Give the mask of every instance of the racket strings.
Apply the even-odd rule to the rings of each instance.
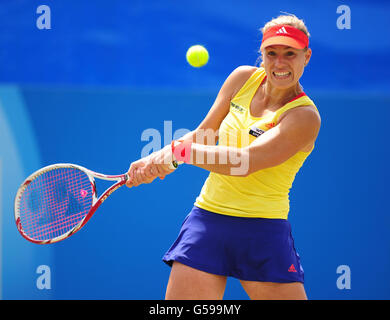
[[[27,186],[22,195],[20,201],[20,218],[23,231],[31,238],[37,240],[46,240],[55,238],[64,234],[75,227],[85,216],[89,211],[92,205],[93,192],[91,183],[87,175],[82,171],[75,168],[57,168],[46,172],[38,176]]]

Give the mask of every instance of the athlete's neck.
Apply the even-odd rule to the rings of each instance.
[[[271,106],[278,105],[283,105],[287,103],[298,95],[303,92],[301,85],[300,85],[298,81],[294,86],[284,89],[273,87],[271,83],[267,81],[267,82],[264,83],[263,88],[264,95],[263,96],[264,101],[265,105]]]

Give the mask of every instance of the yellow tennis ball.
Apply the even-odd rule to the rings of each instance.
[[[208,52],[204,46],[200,45],[194,45],[189,48],[186,54],[186,58],[188,63],[192,66],[197,68],[200,67],[204,66],[208,62],[209,58],[209,56]]]

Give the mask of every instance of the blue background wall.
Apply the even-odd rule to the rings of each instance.
[[[305,20],[311,34],[312,59],[302,79],[305,91],[316,103],[322,115],[322,128],[314,151],[297,177],[291,195],[290,221],[306,275],[306,289],[310,299],[390,299],[390,241],[388,235],[390,220],[386,190],[388,147],[387,120],[390,114],[389,74],[390,39],[377,30],[389,30],[389,1],[316,2],[315,9],[312,1],[278,1],[278,5],[256,1],[112,1],[60,1],[2,0],[0,4],[0,136],[1,297],[8,299],[163,299],[170,270],[160,259],[174,240],[207,175],[206,171],[188,165],[161,181],[131,189],[123,188],[114,193],[83,230],[65,241],[49,246],[33,245],[21,238],[13,222],[13,199],[18,186],[28,174],[42,166],[57,162],[74,162],[99,172],[117,174],[127,170],[130,162],[140,157],[142,149],[153,140],[142,139],[143,134],[154,133],[161,138],[161,146],[169,142],[175,131],[183,128],[191,130],[204,118],[226,76],[239,65],[255,63],[261,38],[259,28],[282,11],[293,13]],[[210,52],[210,62],[200,70],[190,67],[184,59],[189,45],[204,44]],[[51,30],[40,30],[36,27],[37,7],[43,3],[51,8]],[[349,5],[352,17],[351,30],[338,30],[336,8],[342,4]],[[51,272],[51,290],[39,290],[36,285],[38,265],[49,265]],[[336,268],[348,264],[352,273],[350,290],[338,290]],[[236,280],[230,279],[224,296],[228,299],[248,299]]]

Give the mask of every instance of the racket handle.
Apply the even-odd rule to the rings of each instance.
[[[177,169],[178,165],[177,161],[176,160],[172,160],[169,164],[169,169],[173,170]]]

